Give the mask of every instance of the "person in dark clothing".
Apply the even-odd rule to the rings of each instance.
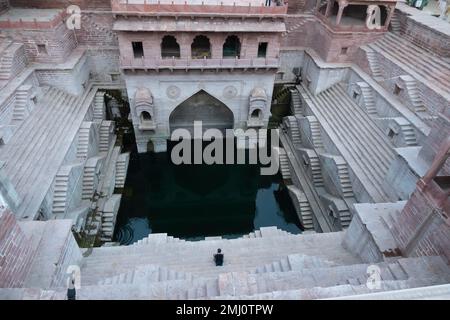
[[[76,300],[76,296],[75,281],[74,279],[71,279],[69,285],[67,292],[67,300]]]
[[[224,256],[221,252],[221,251],[220,247],[217,251],[217,253],[213,255],[214,257],[214,259],[216,266],[222,266],[223,264]]]

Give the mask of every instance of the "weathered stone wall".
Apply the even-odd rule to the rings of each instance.
[[[425,49],[445,57],[450,57],[450,34],[445,34],[429,27],[415,20],[413,16],[408,15],[407,13],[397,9],[395,13],[401,25],[401,31],[402,37],[407,38],[408,40]],[[422,13],[419,10],[418,13]]]
[[[0,207],[0,287],[4,288],[21,287],[29,270],[33,256],[33,252],[31,242],[25,235],[20,228],[13,214],[7,209],[3,207]]]
[[[72,69],[50,70],[39,70],[35,73],[41,85],[47,85],[55,87],[74,95],[79,95],[84,91],[89,79],[89,70],[86,56],[80,57],[80,59]]]
[[[33,30],[25,29],[19,31],[15,29],[8,29],[2,30],[3,33],[12,37],[18,40],[24,44],[26,53],[29,60],[44,63],[63,63],[76,47],[77,43],[74,32],[66,27],[65,23],[61,22],[56,28],[50,29],[37,29]],[[45,45],[46,53],[39,53],[38,49],[38,45]]]
[[[450,227],[439,214],[434,203],[427,194],[420,190],[416,190],[401,213],[398,213],[394,219],[395,223],[392,224],[391,229],[393,235],[404,255],[412,256],[441,255],[450,263],[450,253],[447,248],[450,248]]]
[[[450,136],[450,115],[440,114],[437,119],[433,121],[431,131],[419,154],[419,157],[425,160],[430,166],[442,143]],[[441,174],[450,175],[450,159],[447,159],[446,163],[441,171]]]
[[[298,47],[309,47],[313,49],[319,54],[321,58],[327,62],[353,62],[355,56],[358,56],[358,50],[361,45],[373,42],[384,35],[379,32],[360,32],[356,33],[346,32],[334,32],[322,22],[318,19],[312,20],[311,17],[286,17],[286,28],[289,32],[281,39],[281,48]],[[299,22],[306,20],[303,24]]]
[[[106,49],[110,47],[118,48],[118,38],[116,32],[112,31],[114,19],[112,14],[107,12],[103,13],[98,12],[94,13],[82,12],[80,28],[76,30],[76,34],[77,40],[80,45],[85,45],[91,48]]]

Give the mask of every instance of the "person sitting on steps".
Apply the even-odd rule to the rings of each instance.
[[[224,256],[221,252],[221,251],[220,247],[217,251],[217,253],[213,255],[214,257],[214,259],[216,266],[222,266],[223,264]]]

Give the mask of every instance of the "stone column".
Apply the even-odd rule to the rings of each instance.
[[[193,40],[192,36],[188,34],[178,34],[176,37],[178,44],[179,42],[180,48],[180,58],[183,59],[190,59],[191,57],[191,44]]]
[[[344,1],[339,1],[339,8],[336,19],[336,26],[340,24],[342,17],[344,9],[348,6],[348,2]]]
[[[329,17],[331,15],[332,11],[335,1],[336,0],[329,0],[327,3],[326,11],[325,13],[325,17]]]
[[[224,35],[223,37],[219,35],[209,35],[208,38],[210,39],[211,51],[211,58],[214,59],[222,59],[223,57],[223,44],[225,40],[228,35]]]
[[[386,19],[384,27],[387,29],[389,25],[395,11],[395,5],[393,6],[385,6],[387,11],[388,11],[388,15]]]

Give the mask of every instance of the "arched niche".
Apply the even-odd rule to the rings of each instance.
[[[139,121],[138,126],[139,130],[155,130],[156,126],[154,120],[154,110],[153,97],[150,91],[146,88],[140,88],[136,91],[135,98],[135,113],[138,120]]]
[[[249,108],[247,126],[250,127],[260,127],[264,126],[264,114],[267,109],[268,98],[266,93],[264,89],[260,87],[255,87],[251,92],[249,100]]]

